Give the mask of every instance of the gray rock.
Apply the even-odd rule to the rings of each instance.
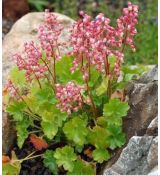
[[[158,166],[155,166],[148,175],[158,175]]]
[[[154,138],[152,142],[151,146],[148,153],[147,160],[149,168],[152,169],[157,165],[158,165],[158,153],[157,155],[158,151],[158,136]]]
[[[125,175],[148,175],[148,173],[151,173],[152,169],[157,166],[158,162],[157,163],[158,147],[157,149],[158,143],[157,137],[158,119],[157,115],[158,111],[158,86],[157,77],[158,73],[157,66],[150,71],[142,76],[139,80],[130,82],[126,89],[127,100],[130,106],[130,110],[128,114],[123,123],[128,145],[116,152],[112,159],[108,161],[104,170],[102,174],[105,175],[112,175],[116,174]]]
[[[36,34],[37,34],[35,29],[38,28],[39,25],[43,23],[44,19],[43,17],[44,13],[38,12],[33,12],[35,13],[30,13],[24,16],[20,19],[13,25],[11,30],[5,37],[3,41],[3,50],[2,54],[3,73],[3,85],[5,84],[7,77],[8,73],[13,66],[14,64],[11,58],[11,56],[15,53],[23,53],[23,46],[24,42],[30,41],[32,40],[38,43]],[[3,154],[7,153],[10,148],[13,144],[13,142],[16,136],[15,129],[13,129],[13,124],[9,119],[6,113],[3,117],[2,121],[3,125],[3,144],[2,142],[3,148]],[[63,15],[56,13],[57,17],[57,18],[64,28],[59,41],[64,42],[64,41],[68,41],[69,37],[69,29],[73,23],[74,21],[70,18],[64,15]],[[61,53],[66,53],[69,49],[67,46],[62,49],[61,47]]]
[[[154,136],[158,135],[158,116],[152,120],[147,129],[146,134],[149,135],[156,135]]]
[[[104,171],[104,175],[112,175],[115,173],[119,173],[121,175],[147,175],[150,171],[150,170],[147,164],[147,157],[150,146],[152,142],[153,138],[152,136],[145,136],[141,137],[137,136],[133,136],[130,140],[127,146],[123,150],[119,158],[115,164],[110,168]],[[114,173],[112,173],[113,171]]]
[[[152,70],[142,76],[139,80],[139,82],[147,84],[145,83],[148,83],[154,81],[158,81],[158,72],[157,74],[158,70],[158,66],[156,66],[152,69],[150,69]]]
[[[130,106],[130,110],[127,117],[125,118],[124,123],[124,130],[126,134],[127,132],[127,140],[133,136],[135,135],[142,136],[145,134],[148,127],[152,120],[157,116],[158,110],[158,84],[157,80],[153,80],[152,78],[149,78],[149,75],[152,76],[154,71],[154,77],[157,72],[158,75],[157,68],[155,68],[143,76],[144,79],[140,78],[138,81],[134,81],[130,82],[126,88],[126,92],[128,100],[128,102]],[[156,73],[155,72],[156,69]]]

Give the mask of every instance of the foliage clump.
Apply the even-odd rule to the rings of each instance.
[[[48,11],[44,12],[45,23],[38,28],[39,46],[32,41],[24,44],[24,55],[16,54],[13,57],[17,66],[11,72],[5,91],[5,99],[4,101],[5,109],[13,118],[16,124],[17,134],[17,141],[19,148],[23,148],[25,141],[28,137],[36,150],[44,150],[44,153],[40,155],[30,155],[23,159],[17,160],[13,159],[13,157],[3,164],[3,171],[5,175],[9,171],[8,167],[12,168],[20,167],[21,162],[33,158],[42,156],[44,165],[49,168],[52,173],[56,174],[63,169],[68,175],[79,174],[92,175],[96,174],[96,164],[101,163],[107,160],[112,156],[110,150],[120,147],[125,143],[125,136],[122,130],[123,119],[127,114],[129,107],[123,98],[113,95],[119,88],[123,89],[126,81],[119,81],[120,69],[124,60],[124,55],[125,47],[129,46],[135,52],[134,38],[136,31],[135,26],[137,23],[138,7],[128,2],[128,7],[123,9],[123,14],[117,21],[117,27],[110,26],[110,20],[100,13],[94,20],[84,12],[80,12],[82,18],[74,24],[71,30],[70,41],[70,45],[72,48],[72,52],[65,55],[61,55],[61,49],[66,43],[59,43],[59,39],[62,29],[61,25],[58,21],[56,16]],[[49,150],[49,145],[59,143],[59,147]],[[14,171],[18,175],[19,169]],[[16,167],[14,165],[16,161]]]

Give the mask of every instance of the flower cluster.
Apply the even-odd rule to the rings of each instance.
[[[64,86],[65,85],[56,84],[56,96],[59,101],[59,105],[58,103],[57,107],[64,112],[66,112],[70,114],[73,111],[77,111],[82,108],[83,100],[81,95],[81,91],[84,89],[82,87],[77,85],[73,82],[69,82]]]
[[[134,36],[135,36],[137,32],[135,27],[138,22],[137,18],[138,16],[138,6],[136,5],[134,5],[130,2],[128,2],[128,7],[123,9],[123,15],[119,18],[117,19],[117,23],[116,34],[120,36],[119,39],[120,43],[127,45],[131,47],[133,51],[135,51],[134,40]],[[118,58],[115,64],[114,72],[116,77],[118,77],[120,73],[120,66],[122,62],[123,64],[123,60],[124,54],[123,55],[124,48],[125,47],[123,47],[121,52],[118,53],[122,55],[116,57]]]
[[[134,36],[135,36],[137,32],[135,27],[138,22],[137,18],[138,16],[138,7],[137,5],[133,5],[130,1],[128,4],[128,7],[123,9],[123,15],[119,18],[117,20],[117,27],[118,25],[117,30],[117,31],[122,33],[120,34],[124,36],[123,38],[123,41],[122,42],[128,45],[134,50],[135,50],[134,41]]]
[[[133,42],[133,38],[136,33],[135,26],[137,24],[138,8],[136,5],[132,5],[129,1],[128,8],[123,8],[123,15],[117,21],[117,27],[113,27],[109,25],[110,23],[110,19],[104,17],[104,15],[100,13],[93,21],[90,16],[87,15],[82,12],[80,13],[83,19],[76,22],[71,30],[71,37],[70,39],[73,50],[72,54],[75,56],[71,70],[72,74],[79,66],[83,67],[85,62],[88,65],[94,65],[98,71],[103,72],[107,69],[109,71],[109,67],[106,67],[106,59],[111,55],[115,55],[117,59],[115,66],[115,76],[119,75],[120,66],[123,62],[123,57],[124,57],[122,44],[127,44],[133,49],[134,47]],[[109,76],[109,72],[107,73]]]
[[[101,71],[102,70],[104,69],[104,58],[106,55],[103,51],[107,52],[103,35],[104,26],[103,28],[102,25],[108,27],[109,21],[109,19],[104,17],[102,14],[98,15],[95,20],[91,20],[91,17],[81,12],[82,17],[84,18],[75,23],[71,31],[71,44],[73,48],[73,55],[75,56],[75,60],[73,62],[73,66],[71,70],[71,72],[73,72],[77,69],[78,65],[84,66],[80,64],[87,62],[87,64],[91,64],[96,66],[97,70]]]
[[[38,37],[42,48],[46,53],[48,60],[52,59],[51,58],[51,57],[55,57],[58,61],[60,58],[60,54],[59,52],[57,53],[54,51],[57,49],[59,51],[59,47],[60,43],[58,43],[58,40],[60,35],[63,28],[62,27],[58,21],[56,16],[52,13],[50,13],[47,9],[45,12],[44,18],[45,23],[39,27],[38,32]]]
[[[42,57],[42,54],[39,47],[38,48],[32,40],[31,42],[27,43],[24,44],[24,52],[25,54],[23,58],[20,54],[15,54],[14,53],[13,58],[16,64],[20,70],[25,70],[26,72],[26,77],[28,81],[30,81],[34,78],[38,79],[44,77],[44,74],[47,70],[46,66],[43,65],[39,63]]]
[[[17,92],[19,92],[19,88],[14,86],[13,82],[10,80],[8,80],[5,87],[6,87],[7,92],[9,92],[10,96],[16,98],[17,98]]]

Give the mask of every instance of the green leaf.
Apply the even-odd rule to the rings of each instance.
[[[129,106],[126,102],[122,102],[118,99],[112,99],[108,102],[110,103],[105,104],[103,110],[103,116],[107,118],[109,124],[113,124],[120,125],[122,124],[122,117],[126,116],[127,114],[128,109],[129,111]]]
[[[25,71],[21,70],[18,69],[18,67],[14,67],[10,72],[10,78],[13,83],[17,86],[20,86],[21,87],[25,85],[26,81],[25,75]]]
[[[41,124],[44,134],[50,139],[53,139],[56,134],[57,134],[58,130],[58,125],[54,124],[56,123],[42,121]]]
[[[118,147],[120,147],[125,144],[125,136],[123,132],[122,133],[122,128],[119,126],[111,125],[107,127],[107,128],[110,133],[109,139],[108,137],[109,145],[110,149],[112,149],[112,150]]]
[[[47,84],[45,84],[42,89],[38,89],[37,94],[36,92],[35,96],[39,102],[39,104],[42,104],[48,102],[52,104],[56,104],[57,102],[57,101],[54,95],[53,89]]]
[[[62,167],[63,165],[64,169],[70,171],[68,172],[72,172],[72,171],[74,167],[74,162],[76,159],[76,153],[75,155],[74,150],[73,148],[69,146],[66,146],[62,148],[57,148],[55,152],[54,157],[56,158],[56,162],[60,168],[61,165]]]
[[[30,126],[31,122],[27,118],[26,116],[22,121],[18,122],[16,122],[17,137],[17,140],[19,148],[22,148],[23,144],[25,140],[28,136],[29,132],[28,134],[27,128]]]
[[[5,175],[19,175],[19,169],[18,168],[14,166],[9,163],[4,163],[6,164],[2,164],[2,174]]]
[[[45,167],[49,168],[49,169],[51,172],[52,173],[55,175],[58,175],[58,168],[56,163],[56,159],[54,157],[54,151],[48,150],[44,153],[43,159],[44,158],[43,162],[45,166]]]
[[[93,145],[97,148],[104,148],[108,147],[108,141],[107,141],[109,134],[106,129],[103,128],[99,126],[95,126],[92,130],[91,128],[90,131],[88,135],[88,139],[89,143]]]
[[[97,120],[97,125],[102,126],[100,127],[106,128],[108,125],[107,119],[104,117],[98,117]]]
[[[58,78],[61,83],[67,83],[69,81],[73,80],[77,82],[79,84],[83,84],[83,81],[81,73],[78,69],[75,73],[71,74],[70,70],[73,65],[72,66],[73,58],[74,57],[65,56],[61,58],[61,60],[56,63],[56,74]]]
[[[35,0],[37,1],[33,0],[28,0],[30,4],[34,6],[38,11],[43,11],[46,6],[48,6],[49,2],[42,0]]]
[[[74,167],[72,171],[73,172],[68,172],[67,175],[95,175],[94,168],[93,170],[92,166],[86,163],[81,160],[78,160],[74,162]]]
[[[96,89],[92,90],[92,92],[93,100],[95,104],[99,109],[100,110],[101,110],[103,109],[103,105],[107,102],[108,102],[109,99],[108,96],[103,95],[103,94],[99,96],[97,96],[96,91]]]
[[[63,113],[59,111],[60,110],[55,107],[56,106],[50,105],[48,104],[47,106],[43,106],[40,111],[41,111],[42,120],[41,125],[45,135],[50,139],[53,139],[56,134],[57,134],[59,126],[60,127],[62,127],[63,123],[67,118],[67,117],[66,113]],[[49,110],[47,111],[46,111],[47,109]],[[49,109],[47,108],[49,107]]]
[[[26,104],[23,102],[14,101],[6,108],[6,112],[10,113],[9,114],[13,115],[14,120],[17,121],[22,121],[23,119],[23,112],[26,108]]]
[[[104,161],[108,160],[110,157],[109,152],[105,149],[96,149],[94,150],[92,155],[93,155],[94,160],[100,163],[102,163]]]
[[[87,125],[85,120],[80,119],[79,117],[76,117],[72,119],[66,123],[65,124],[63,130],[67,138],[72,141],[77,145],[78,145],[82,146],[85,142],[86,144],[86,137],[88,133],[88,130],[86,126]]]
[[[108,77],[107,77],[103,79],[101,85],[96,89],[96,93],[98,97],[99,96],[103,94],[107,91],[108,87]]]
[[[63,112],[62,112],[54,106],[52,105],[45,106],[47,105],[43,106],[42,107],[43,111],[39,110],[41,111],[42,120],[46,122],[52,122],[56,124],[57,126],[61,127],[63,123],[63,120],[64,122],[67,118],[67,114]],[[49,106],[49,110],[48,108]]]
[[[83,151],[84,145],[83,146],[81,145],[77,145],[79,144],[75,145],[75,151],[78,151],[76,152],[81,153]]]

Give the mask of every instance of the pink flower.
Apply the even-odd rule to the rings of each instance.
[[[56,84],[56,96],[59,101],[59,104],[57,106],[61,111],[66,112],[70,114],[73,111],[77,111],[82,108],[83,101],[82,99],[81,92],[83,89],[82,87],[77,85],[73,82],[69,82],[65,85]]]
[[[52,59],[50,58],[52,57],[54,57],[58,60],[60,57],[60,53],[56,53],[56,49],[59,50],[59,46],[62,44],[58,43],[58,41],[59,37],[63,28],[62,27],[58,21],[56,16],[52,13],[51,13],[47,10],[46,9],[44,17],[44,21],[45,23],[39,27],[38,32],[38,37],[42,48],[46,53],[48,60]]]
[[[80,14],[82,17],[82,19],[76,22],[71,30],[71,35],[70,40],[73,50],[72,54],[75,58],[73,62],[73,66],[71,69],[71,73],[74,73],[78,67],[85,67],[85,69],[91,65],[95,67],[99,72],[105,72],[106,66],[105,60],[111,55],[115,55],[117,59],[115,66],[115,71],[116,77],[119,73],[119,67],[123,62],[124,55],[123,51],[123,44],[129,45],[133,50],[135,49],[133,40],[136,33],[135,25],[137,24],[138,6],[132,5],[129,1],[128,8],[123,8],[123,15],[117,21],[117,27],[110,26],[110,19],[106,18],[101,12],[93,21],[90,16],[86,15],[85,13],[81,11]],[[87,72],[83,72],[81,69],[84,77],[88,77]],[[111,70],[107,66],[108,71]]]
[[[24,53],[25,53],[23,57],[19,54],[15,54],[14,53],[13,58],[16,64],[20,70],[25,70],[26,72],[26,77],[28,81],[31,81],[36,78],[37,79],[44,77],[44,73],[46,73],[47,69],[45,65],[39,63],[42,57],[42,54],[39,47],[35,45],[36,44],[32,41],[28,43],[25,43],[24,46]]]
[[[104,72],[104,62],[105,58],[114,52],[113,47],[121,47],[121,41],[118,40],[119,33],[116,33],[114,28],[109,25],[110,21],[107,17],[106,19],[103,14],[99,14],[94,20],[91,20],[91,17],[87,15],[82,13],[80,14],[83,14],[83,19],[75,23],[71,31],[71,44],[73,47],[73,53],[71,53],[75,56],[75,60],[73,62],[73,66],[70,72],[74,72],[82,62],[84,60],[86,60],[88,65],[89,64],[94,65],[96,69],[101,72]]]
[[[134,36],[135,36],[137,32],[135,27],[138,22],[137,17],[138,19],[138,6],[136,5],[134,5],[130,2],[128,2],[128,7],[123,9],[123,15],[121,17],[117,19],[117,31],[123,35],[125,37],[121,38],[123,39],[122,42],[130,46],[133,50],[135,49],[134,42]]]
[[[14,86],[13,82],[10,80],[8,80],[6,84],[6,89],[9,93],[11,97],[18,98],[19,98],[17,92],[19,92],[19,88]]]

